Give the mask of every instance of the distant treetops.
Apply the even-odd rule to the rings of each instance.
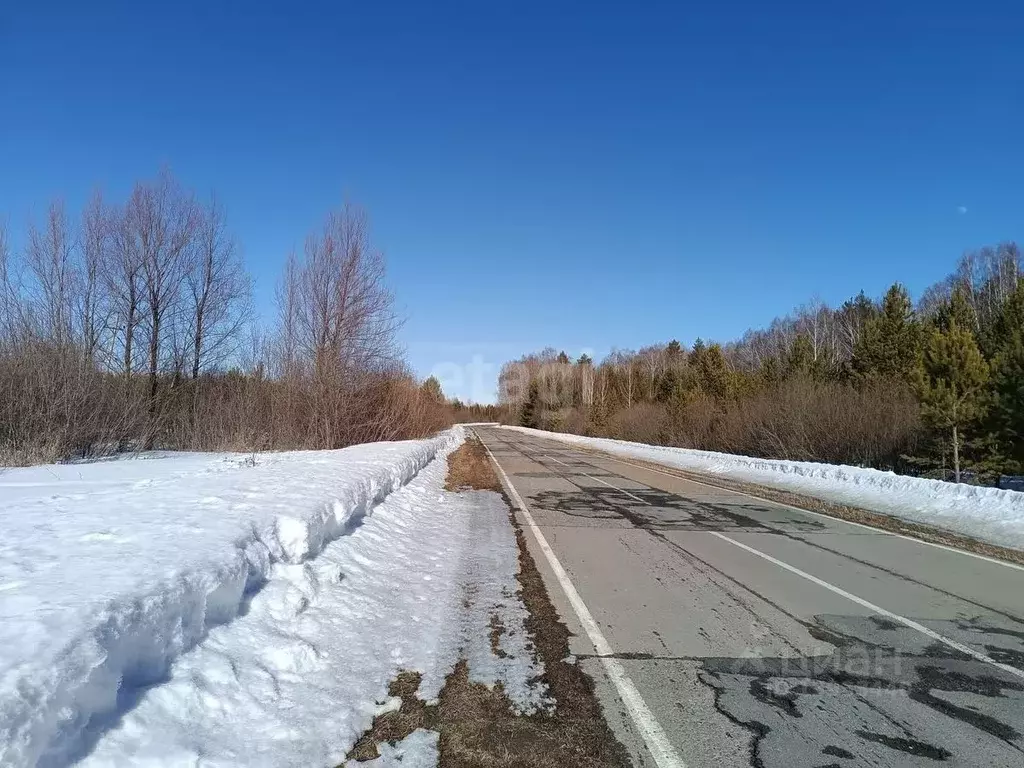
[[[688,351],[677,339],[634,351],[616,350],[598,364],[585,354],[573,362],[565,352],[548,349],[504,365],[499,380],[499,401],[515,411],[521,424],[619,436],[625,431],[658,442],[720,444],[728,426],[739,449],[803,459],[821,450],[831,415],[823,408],[816,427],[808,413],[801,413],[803,435],[784,434],[771,413],[802,399],[810,406],[827,389],[837,408],[859,408],[859,422],[851,415],[853,432],[869,422],[881,433],[893,405],[884,400],[907,402],[905,418],[897,419],[902,434],[877,435],[897,452],[866,459],[872,463],[918,472],[936,472],[959,480],[963,465],[990,477],[1024,471],[1024,285],[1019,248],[1011,243],[965,255],[952,275],[926,291],[915,308],[905,287],[896,282],[877,303],[860,293],[836,309],[815,301],[726,346],[697,339]],[[850,449],[849,460],[865,461],[864,451]],[[830,458],[843,452],[828,438]],[[866,432],[857,439],[871,442]]]

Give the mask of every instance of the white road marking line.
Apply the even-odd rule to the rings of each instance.
[[[651,503],[635,495],[624,489],[618,487],[599,478],[577,470],[569,464],[549,455],[544,456],[574,470],[574,474],[579,474],[592,480],[596,481],[616,490],[646,505],[652,505]]]
[[[639,469],[652,472],[717,490],[744,496],[759,501],[766,502],[801,513],[832,521],[862,528],[883,535],[891,536],[955,553],[1013,569],[1024,571],[1024,566],[935,542],[913,537],[864,524],[839,518],[737,490],[722,487],[681,476],[668,471],[638,464],[603,453],[598,453],[598,458],[610,460]],[[697,470],[680,470],[693,472]]]
[[[778,566],[870,610],[875,613],[900,623],[975,659],[989,664],[1017,677],[1024,678],[1024,670],[999,662],[992,658],[965,645],[944,636],[919,623],[887,610],[785,562],[719,532],[709,531],[712,535]]]
[[[492,454],[488,446],[481,441],[496,469],[506,490],[519,508],[531,531],[576,615],[592,643],[609,679],[613,684],[658,768],[686,768],[686,764],[678,754],[619,660],[611,657],[614,652],[563,567],[534,520],[526,504]]]

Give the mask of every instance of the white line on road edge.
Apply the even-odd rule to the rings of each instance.
[[[709,531],[712,535],[751,553],[860,605],[875,613],[902,624],[977,660],[989,664],[1017,677],[1024,678],[1024,670],[1000,662],[967,646],[942,635],[917,622],[889,611],[774,557],[719,532]],[[672,473],[626,461],[600,453],[605,458],[637,468],[662,474],[689,482],[773,503],[802,512],[843,522],[872,530],[879,530],[882,534],[895,535],[916,542],[930,545],[1016,568],[1020,566],[938,544],[895,534],[858,523],[853,523],[759,497],[739,491],[734,491],[676,475]]]
[[[569,464],[549,455],[544,456],[574,470],[574,474],[579,474],[592,480],[596,481],[616,490],[646,505],[651,505],[651,503],[635,495],[624,489],[618,487],[601,479],[582,472],[577,471]]]
[[[902,624],[975,659],[992,665],[1017,677],[1024,678],[1024,670],[1000,662],[965,645],[944,636],[919,623],[887,610],[761,551],[718,532],[708,531],[712,535],[744,550],[831,591],[880,615]]]
[[[532,517],[527,506],[486,444],[481,441],[497,471],[505,488],[520,510],[582,626],[586,632],[611,681],[640,733],[648,750],[659,768],[686,768],[686,764],[678,754],[622,665],[617,659],[610,657],[614,652],[555,554]]]
[[[1024,571],[1023,565],[987,556],[950,546],[890,531],[865,524],[817,512],[734,489],[699,481],[664,470],[631,462],[594,449],[588,449],[565,442],[588,455],[592,455],[639,469],[652,472],[717,490],[735,494],[760,501],[766,501],[775,505],[809,515],[858,527],[884,535],[892,536],[912,542],[933,547],[1013,569]],[[695,472],[699,471],[680,468],[680,472]],[[787,493],[786,489],[776,489]],[[882,515],[886,513],[872,513]]]

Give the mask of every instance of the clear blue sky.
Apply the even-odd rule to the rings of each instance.
[[[917,291],[947,273],[962,250],[1006,239],[1021,239],[1024,208],[1024,9],[1019,2],[743,2],[694,3],[302,2],[33,2],[9,0],[0,7],[0,209],[16,231],[55,194],[77,205],[95,184],[116,196],[164,163],[199,192],[215,189],[226,204],[257,283],[257,299],[267,312],[282,257],[346,195],[368,208],[407,322],[401,337],[421,375],[440,365],[450,392],[486,399],[500,361],[548,344],[575,352],[700,337],[728,340],[815,295],[834,303],[862,289],[876,295],[898,278]],[[479,385],[450,376],[477,355],[485,365]]]

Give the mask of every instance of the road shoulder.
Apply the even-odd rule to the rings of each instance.
[[[543,667],[542,681],[553,703],[549,710],[526,714],[518,713],[499,685],[492,688],[470,681],[465,661],[461,661],[446,681],[436,703],[427,704],[416,696],[419,680],[415,673],[402,672],[391,685],[390,694],[402,702],[393,711],[380,714],[348,755],[348,766],[378,758],[423,729],[438,734],[438,765],[442,768],[460,766],[499,766],[513,768],[559,768],[593,766],[624,768],[630,765],[630,756],[605,721],[593,682],[569,650],[570,632],[552,603],[521,526],[480,441],[468,436],[465,444],[450,456],[446,490],[454,492],[491,491],[501,494],[508,505],[519,551],[518,593],[529,615],[525,623],[531,649]],[[492,624],[491,651],[501,654],[500,637],[506,628]]]

